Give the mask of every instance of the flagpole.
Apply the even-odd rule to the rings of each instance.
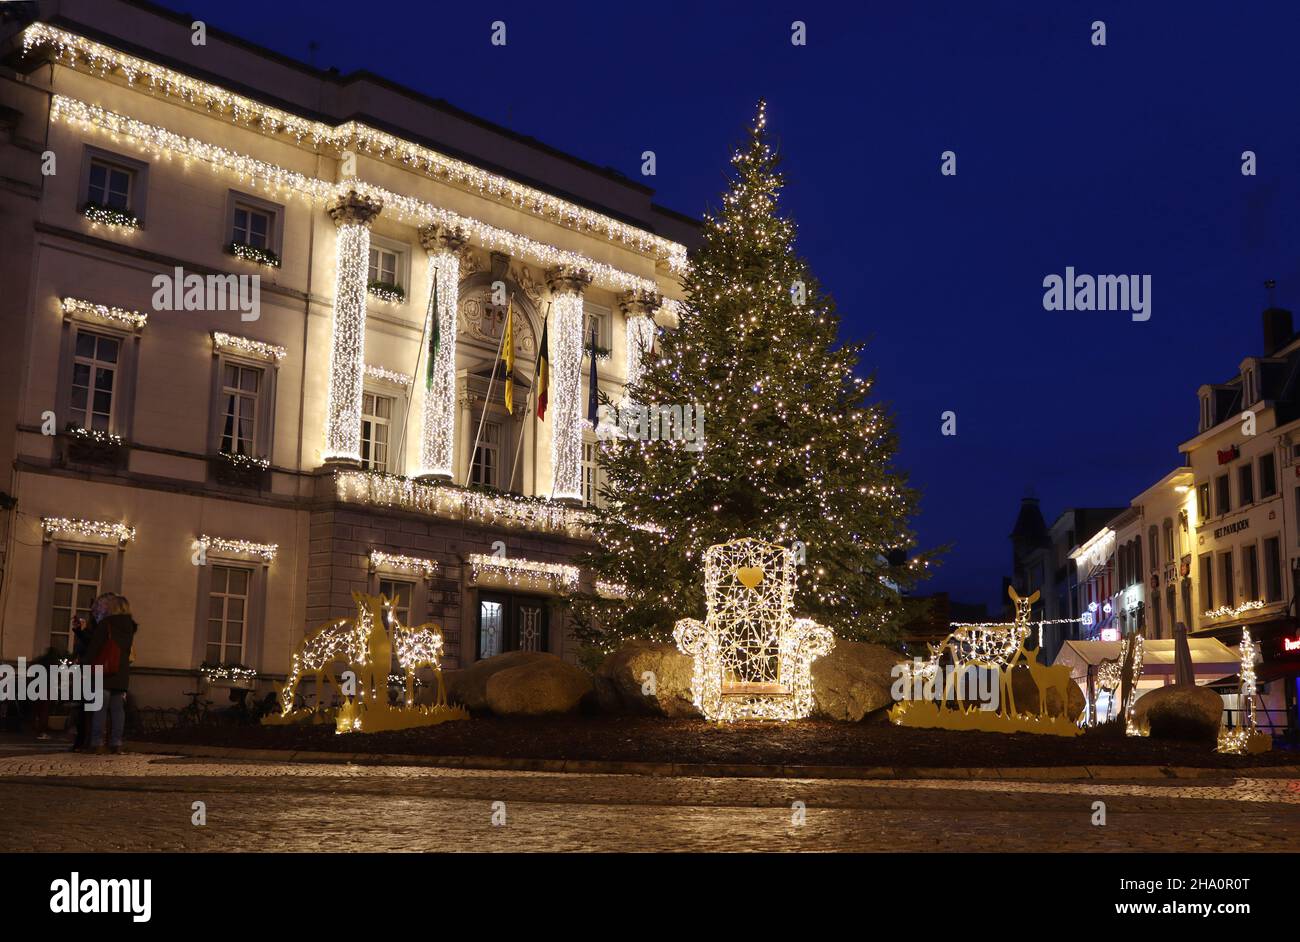
[[[541,360],[542,352],[540,348],[536,351],[535,366],[532,385],[526,398],[526,407],[532,412],[534,428],[536,427],[536,410],[530,407],[538,394],[537,385],[538,372]],[[526,426],[525,422],[520,422],[521,427],[512,463],[512,469],[509,481],[512,489],[524,437]],[[549,315],[550,303],[544,316],[544,324]]]
[[[419,379],[419,366],[421,357],[427,353],[426,344],[426,339],[431,321],[430,314],[434,317],[439,317],[435,303],[437,293],[436,288],[437,272],[435,268],[428,309],[421,334],[420,346],[417,352],[416,364],[407,390],[401,434],[398,452],[398,459],[401,466],[404,470],[406,463],[405,449],[410,420],[410,407],[413,397],[415,384]]]
[[[480,421],[472,449],[468,456],[466,478],[462,485],[467,486],[471,475],[473,462],[480,441],[488,407],[490,403],[497,367],[501,357],[501,351],[504,345],[506,331],[504,323],[495,359],[493,360],[488,389],[480,417]],[[513,292],[508,307],[508,318],[513,302]]]

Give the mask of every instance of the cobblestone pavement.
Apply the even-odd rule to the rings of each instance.
[[[887,780],[854,781],[684,778],[450,770],[408,767],[222,761],[138,755],[96,757],[32,750],[0,756],[0,851],[227,850],[299,851],[524,850],[697,851],[720,850],[1142,850],[1275,851],[1300,847],[1300,781],[1279,778],[1244,778],[1132,783]],[[207,826],[192,825],[194,801],[206,803]],[[1093,801],[1105,801],[1107,824],[1093,826]],[[804,824],[795,825],[795,802],[805,803]],[[504,808],[505,825],[493,825],[493,813]]]

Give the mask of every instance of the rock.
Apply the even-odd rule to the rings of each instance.
[[[1016,712],[1029,716],[1038,716],[1040,712],[1038,688],[1029,669],[1022,666],[1015,668],[1012,674],[1012,694],[1014,698]],[[1068,718],[1072,721],[1078,721],[1082,716],[1086,707],[1086,698],[1082,690],[1076,682],[1070,680],[1067,687],[1068,699]],[[1046,711],[1049,718],[1061,715],[1062,711],[1061,698],[1057,688],[1049,686],[1046,699]]]
[[[518,651],[505,653],[478,661],[463,669],[446,672],[444,676],[450,701],[462,704],[473,712],[488,711],[487,684],[490,677],[501,670],[549,658],[558,659],[553,655],[541,652],[526,652]]]
[[[559,714],[575,711],[584,697],[592,691],[592,679],[582,670],[553,655],[543,654],[537,659],[532,659],[495,671],[488,677],[486,685],[486,699],[488,708],[498,716]]]
[[[1203,686],[1170,685],[1151,690],[1138,698],[1134,706],[1134,723],[1140,731],[1148,732],[1151,738],[1217,742],[1224,706],[1222,697],[1213,690]]]
[[[674,644],[632,639],[603,659],[594,677],[596,698],[602,710],[608,712],[628,712],[660,715],[670,717],[697,717],[701,715],[693,702],[691,686],[694,658],[679,651]],[[646,672],[654,674],[654,693],[648,694],[643,692]]]
[[[902,654],[880,645],[837,639],[831,651],[813,661],[811,667],[814,701],[813,717],[858,723],[867,715],[890,705],[893,667],[907,659]]]

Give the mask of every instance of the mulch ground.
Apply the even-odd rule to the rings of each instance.
[[[677,720],[647,717],[576,715],[540,718],[477,718],[410,730],[338,736],[331,726],[207,727],[168,730],[147,735],[149,742],[238,748],[438,756],[463,756],[727,764],[748,763],[782,765],[980,768],[1103,765],[1136,765],[1235,768],[1300,764],[1300,751],[1277,750],[1257,756],[1219,755],[1206,745],[1126,737],[1109,730],[1092,729],[1075,738],[1025,734],[1003,734],[905,728],[883,723],[849,724],[809,721],[787,724],[746,723],[723,726],[696,720]]]

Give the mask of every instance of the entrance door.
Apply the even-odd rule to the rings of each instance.
[[[476,655],[479,660],[509,651],[547,651],[549,647],[549,607],[545,598],[541,597],[482,591],[478,597],[477,634]]]

